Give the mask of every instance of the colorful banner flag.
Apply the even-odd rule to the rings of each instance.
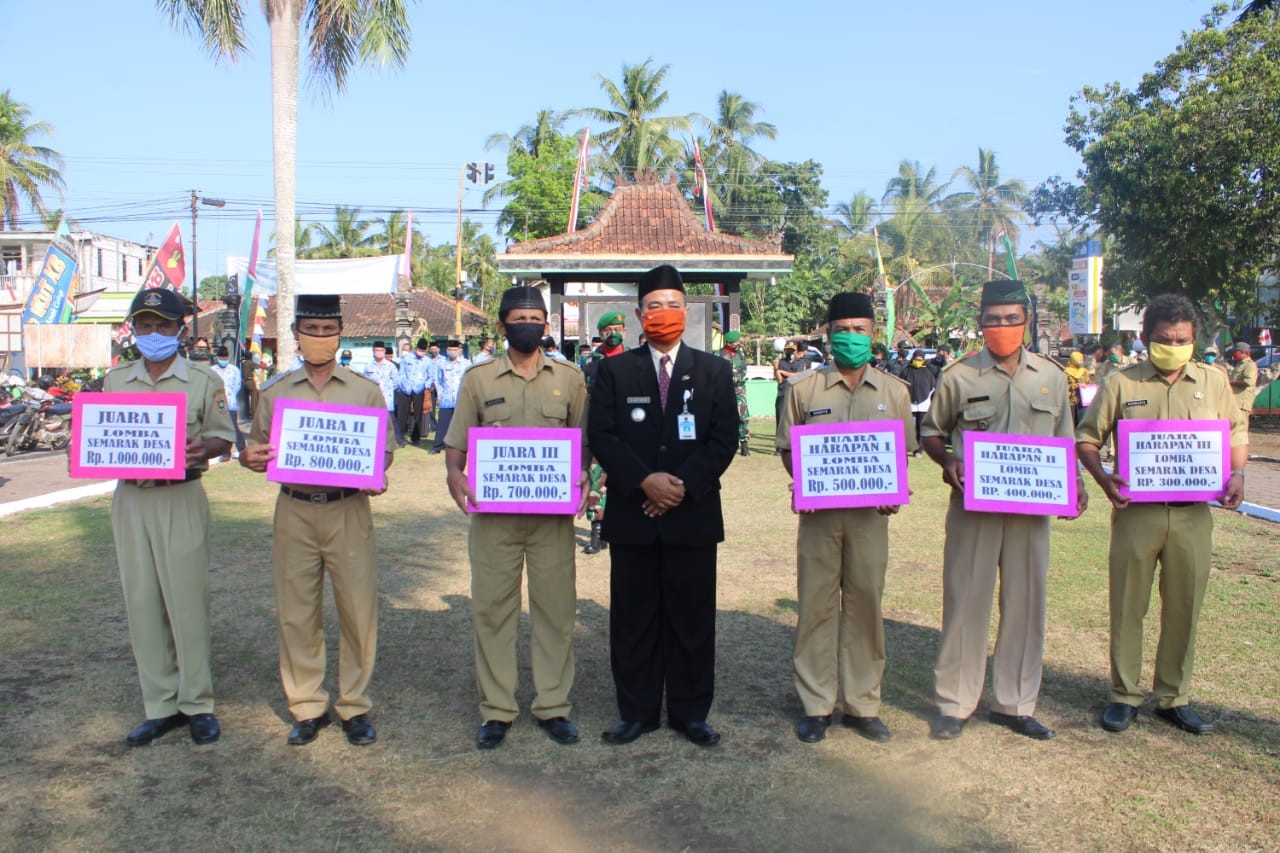
[[[694,150],[695,168],[698,188],[694,191],[702,196],[704,209],[706,230],[713,232],[715,231],[714,215],[709,190],[707,175],[703,165],[697,140],[694,140]]]
[[[151,265],[144,279],[144,288],[150,289],[164,287],[174,290],[180,290],[185,280],[185,258],[179,224],[175,222],[165,241],[152,258]]]
[[[256,363],[260,363],[263,350],[262,346],[267,318],[268,296],[263,295],[258,298],[252,325],[252,334],[250,350]]]
[[[259,251],[262,220],[262,211],[258,209],[255,230],[252,240],[249,261],[242,290],[240,329],[244,330],[250,328],[250,310],[253,305],[254,294],[257,277],[257,263]]]
[[[872,229],[874,238],[878,275],[873,287],[883,287],[885,298],[885,333],[884,340],[888,346],[892,346],[896,327],[896,313],[894,297],[894,290],[889,287],[888,278],[885,271],[879,243],[878,228],[873,225]]]
[[[1018,276],[1016,266],[1014,251],[1006,230],[1002,226],[993,237],[1001,242],[1005,251],[1008,275],[1010,279],[1017,280]]]
[[[53,240],[48,249],[23,311],[22,324],[32,323],[43,324],[63,322],[69,312],[68,302],[77,268],[73,247],[70,242],[70,233],[65,221],[60,221]]]
[[[587,169],[590,131],[588,126],[584,131],[578,154],[578,159],[574,182],[574,186],[568,225],[568,233],[575,232],[578,215],[581,189],[585,186]]]
[[[411,258],[413,223],[413,215],[412,211],[408,211],[406,221],[406,233],[404,247],[403,259],[400,273],[401,285],[407,288],[411,286],[412,281],[411,274]]]

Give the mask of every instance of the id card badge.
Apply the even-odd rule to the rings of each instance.
[[[696,440],[695,423],[695,417],[691,414],[686,412],[681,414],[677,417],[679,440]]]

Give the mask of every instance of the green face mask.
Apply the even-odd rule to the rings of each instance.
[[[623,340],[623,335],[618,332],[610,332],[604,338],[604,342],[606,346],[613,348],[622,344]]]
[[[830,342],[832,353],[837,364],[842,367],[856,369],[868,363],[872,357],[871,345],[872,341],[871,336],[852,332],[835,332],[830,337]]]

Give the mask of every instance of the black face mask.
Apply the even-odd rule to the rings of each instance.
[[[510,347],[518,352],[526,354],[531,353],[540,348],[543,339],[544,323],[530,322],[532,323],[518,323],[504,324],[505,335]]]

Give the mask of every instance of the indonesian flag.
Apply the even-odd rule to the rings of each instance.
[[[589,137],[590,131],[588,126],[584,131],[578,154],[578,161],[574,181],[574,185],[568,227],[568,233],[575,232],[578,215],[581,189],[585,186],[589,155]]]
[[[697,182],[695,189],[695,194],[700,194],[703,201],[706,229],[713,232],[715,230],[713,210],[709,192],[707,175],[701,159],[699,146],[695,139],[694,148],[695,169]]]
[[[1261,346],[1272,346],[1272,338],[1270,328],[1264,328],[1259,331],[1258,340],[1258,344]]]

